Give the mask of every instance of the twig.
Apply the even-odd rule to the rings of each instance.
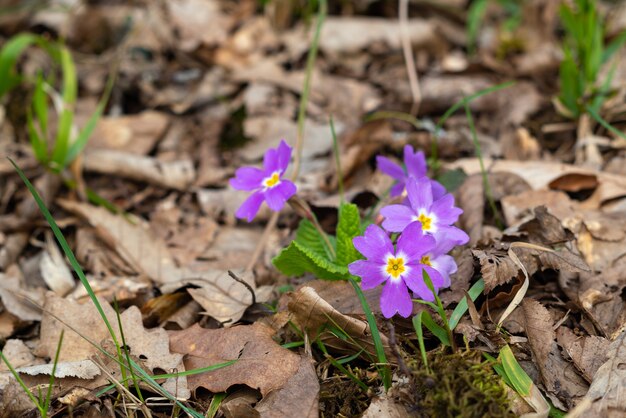
[[[415,62],[411,45],[410,36],[408,28],[408,0],[400,0],[399,7],[399,12],[400,30],[403,53],[408,75],[410,88],[413,100],[411,111],[411,114],[417,114],[421,101],[421,94]]]
[[[250,293],[252,297],[252,301],[251,305],[257,304],[256,303],[256,298],[254,290],[246,281],[240,278],[234,273],[230,270],[228,270],[228,273],[231,278],[245,286]]]
[[[253,254],[252,255],[250,261],[246,267],[245,272],[250,272],[253,268],[260,256],[270,235],[278,220],[279,212],[273,212],[269,220],[261,237],[258,242]]]

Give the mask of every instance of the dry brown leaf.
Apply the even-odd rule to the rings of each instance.
[[[221,10],[221,6],[220,2],[213,0],[181,0],[167,4],[167,10],[170,22],[178,35],[177,49],[178,48],[186,52],[191,52],[201,46],[214,46],[222,42],[226,39],[230,26],[235,23],[232,17],[224,14]],[[212,23],[207,26],[207,22]]]
[[[412,416],[407,410],[406,406],[401,403],[395,401],[386,396],[374,398],[362,416],[364,418],[408,418]]]
[[[471,175],[466,178],[458,192],[458,205],[463,211],[459,221],[461,225],[470,237],[470,243],[474,244],[479,241],[482,236],[482,232],[484,217],[485,199],[483,183],[483,179],[481,175]]]
[[[258,324],[217,329],[203,329],[197,324],[185,330],[170,332],[170,347],[172,351],[183,354],[185,366],[188,370],[206,367],[232,360],[238,360],[234,364],[220,369],[187,377],[190,389],[195,391],[199,387],[203,387],[214,393],[223,392],[233,385],[244,384],[254,389],[259,389],[263,396],[284,387],[292,376],[297,372],[300,362],[300,356],[278,345],[272,338],[274,332],[270,327]]]
[[[605,360],[602,354],[607,352],[610,341],[604,338],[596,336],[577,336],[567,327],[562,326],[557,329],[556,334],[557,340],[559,344],[567,353],[578,369],[582,372],[583,376],[588,382],[592,382],[593,377]]]
[[[318,417],[319,392],[320,388],[319,381],[311,358],[305,356],[301,356],[298,370],[287,382],[284,387],[270,393],[262,399],[255,409],[259,412],[261,418],[288,418],[292,417],[313,418]]]
[[[93,303],[89,302],[81,305],[74,301],[58,297],[52,292],[47,292],[44,307],[44,313],[41,323],[40,339],[34,351],[35,355],[41,357],[54,358],[62,329],[66,330],[64,337],[62,349],[59,355],[59,362],[87,360],[99,350],[83,338],[84,337],[98,344],[109,336],[106,326]],[[101,301],[102,308],[111,324],[117,324],[116,314],[109,304],[105,301]],[[53,317],[55,316],[59,318],[79,332],[82,336],[73,331],[67,330],[65,326]]]
[[[183,159],[175,161],[161,161],[152,157],[142,156],[121,151],[101,149],[86,150],[83,156],[83,165],[85,170],[107,175],[113,175],[162,187],[186,191],[195,181],[196,173],[191,159]]]
[[[531,161],[493,160],[487,159],[483,162],[490,172],[508,172],[516,174],[522,178],[535,190],[545,189],[562,190],[577,190],[597,184],[591,197],[584,202],[585,207],[593,209],[612,200],[626,196],[626,176],[619,175],[582,168],[577,166],[553,162]],[[472,158],[470,159],[460,159],[448,165],[448,169],[461,168],[469,175],[481,172],[479,159]]]
[[[192,269],[185,266],[179,267],[171,255],[168,246],[154,234],[147,223],[137,220],[134,225],[121,216],[113,215],[105,209],[86,204],[62,200],[59,203],[63,208],[84,218],[94,227],[97,234],[103,240],[130,264],[138,272],[143,273],[160,285],[163,292],[167,293],[186,285],[198,286],[198,289],[189,289],[190,293],[203,307],[207,313],[221,322],[231,324],[239,320],[252,301],[252,297],[247,287],[229,277],[225,270],[216,269],[207,264],[199,264]],[[266,301],[271,292],[271,288],[265,287],[257,289],[251,276],[242,277],[255,292],[258,302]],[[249,247],[255,243],[248,240],[237,241],[224,235],[225,240],[236,247],[232,248],[233,256],[240,257],[241,245]],[[241,268],[241,258],[236,258],[236,267]],[[212,253],[218,258],[224,254],[216,250]]]
[[[626,364],[626,330],[623,330],[611,344],[606,352],[606,361],[598,370],[594,376],[593,381],[585,398],[583,407],[572,412],[572,416],[577,417],[599,417],[614,418],[623,417],[626,413],[626,404],[623,399],[626,399],[626,369],[623,364]]]
[[[34,365],[43,361],[40,359],[36,359],[32,353],[30,348],[27,347],[22,340],[16,339],[8,339],[2,349],[2,353],[14,369],[18,369],[22,367]],[[0,390],[4,389],[9,382],[13,377],[12,373],[4,361],[0,362]]]
[[[342,352],[354,353],[356,348],[352,342],[338,338],[325,328],[330,327],[338,327],[353,339],[372,356],[376,354],[369,327],[366,321],[345,315],[334,308],[328,302],[321,298],[313,288],[305,286],[289,296],[288,309],[292,314],[294,323],[307,332],[311,341],[319,337],[326,345]],[[381,337],[388,357],[392,362],[395,357],[391,352],[387,338],[383,334]]]
[[[626,288],[626,258],[622,258],[619,262],[595,275],[586,273],[580,274],[578,280],[577,298],[574,299],[582,308],[602,335],[612,340],[620,333],[626,323],[626,303],[623,298],[623,293]]]
[[[550,213],[563,222],[568,219],[574,217],[578,208],[578,203],[570,199],[567,194],[561,191],[543,190],[529,190],[524,192],[509,195],[504,197],[501,201],[503,211],[507,225],[513,225],[520,221],[523,217],[531,213],[533,208],[542,205],[546,207]]]
[[[42,317],[40,306],[43,305],[45,291],[42,287],[32,288],[26,285],[22,273],[17,265],[11,265],[4,273],[0,273],[0,298],[5,309],[13,315],[23,321],[40,321]]]
[[[136,114],[117,117],[104,117],[100,119],[85,149],[92,149],[101,148],[113,150],[117,150],[139,155],[146,155],[154,148],[157,142],[163,135],[169,124],[169,119],[166,114],[159,112],[149,110]]]
[[[525,327],[535,364],[539,367],[541,377],[550,398],[560,409],[569,409],[574,405],[586,394],[588,386],[573,366],[563,359],[555,339],[555,333],[553,329],[553,320],[548,310],[537,301],[530,299],[526,299],[521,303],[525,319]]]
[[[135,217],[132,223],[123,217],[115,215],[103,208],[82,203],[59,199],[58,203],[62,208],[87,220],[91,226],[95,228],[96,234],[122,257],[138,272],[143,273],[159,284],[180,280],[178,269],[165,244],[155,236],[147,223]]]
[[[50,289],[60,296],[64,296],[72,290],[75,284],[73,276],[64,258],[53,239],[52,234],[48,232],[46,235],[46,249],[43,253],[40,263],[40,269],[42,277]]]

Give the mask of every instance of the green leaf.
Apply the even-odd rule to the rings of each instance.
[[[286,248],[281,251],[273,260],[274,266],[284,274],[290,276],[300,276],[308,272],[313,274],[318,278],[330,280],[336,280],[345,279],[348,275],[348,270],[346,266],[340,266],[334,263],[328,258],[322,255],[308,247],[304,246],[295,240]]]
[[[467,177],[467,174],[460,168],[455,168],[457,169],[447,171],[442,173],[437,176],[436,180],[440,182],[445,188],[448,192],[452,192],[458,189],[463,183]]]
[[[14,67],[20,54],[28,47],[33,44],[41,41],[41,38],[36,35],[24,33],[12,37],[4,46],[0,52],[0,98],[21,82],[21,77],[14,72]]]
[[[446,330],[435,322],[432,317],[426,310],[421,312],[422,318],[422,322],[431,332],[435,336],[439,339],[442,344],[446,346],[450,346],[450,340]]]
[[[523,397],[528,397],[531,393],[531,389],[533,385],[533,382],[516,360],[509,346],[507,345],[502,348],[499,355],[499,359],[501,360],[504,371],[506,374],[514,389]]]
[[[354,246],[352,239],[361,233],[360,217],[358,208],[355,204],[345,203],[339,207],[339,219],[337,229],[337,264],[346,266],[350,263],[361,258],[361,256]]]
[[[450,317],[449,322],[450,329],[454,330],[458,324],[461,318],[465,313],[468,309],[467,299],[464,296],[459,302],[457,306],[454,310]],[[484,280],[481,278],[471,287],[468,293],[472,301],[475,301],[478,296],[483,292],[484,288]]]
[[[322,257],[332,260],[332,256],[324,240],[320,235],[320,233],[316,228],[313,223],[306,219],[301,219],[296,235],[295,241]],[[335,245],[334,237],[329,236],[329,240],[331,241],[331,245]]]
[[[32,149],[37,160],[42,164],[46,165],[48,161],[47,142],[46,144],[45,138],[42,138],[35,125],[33,119],[32,111],[29,108],[27,111],[27,130]]]

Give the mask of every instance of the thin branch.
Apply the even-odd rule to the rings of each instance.
[[[228,273],[231,278],[245,286],[250,293],[252,297],[252,301],[251,305],[257,304],[256,303],[256,297],[254,289],[244,280],[240,278],[234,273],[230,270],[228,270]]]

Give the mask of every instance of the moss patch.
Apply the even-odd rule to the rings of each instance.
[[[468,351],[456,354],[448,354],[438,351],[429,355],[429,365],[433,374],[428,374],[424,367],[417,362],[411,362],[410,367],[415,378],[417,389],[415,403],[418,416],[429,417],[515,417],[511,410],[504,383],[495,373],[489,363],[483,360],[480,352]]]

